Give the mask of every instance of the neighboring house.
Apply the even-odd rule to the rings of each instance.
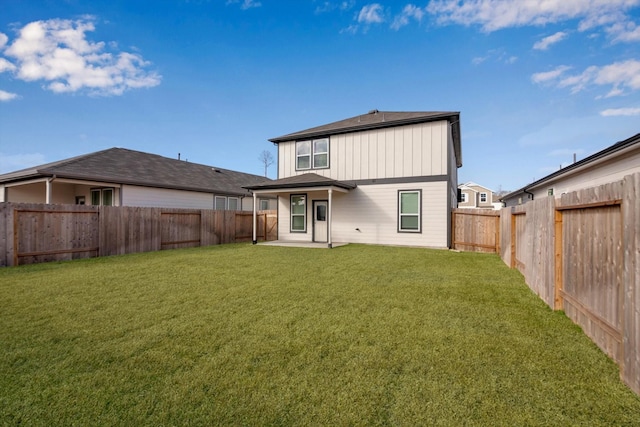
[[[13,202],[158,207],[236,210],[252,210],[253,198],[244,186],[270,181],[264,177],[168,158],[153,154],[119,148],[112,148],[101,151],[0,175],[0,201]],[[275,198],[264,197],[259,202],[259,209],[275,209]]]
[[[560,197],[562,194],[578,190],[597,186],[621,180],[624,176],[635,173],[640,171],[640,133],[634,136],[619,142],[594,154],[557,171],[520,189],[503,196],[501,200],[507,207],[522,204],[532,200],[550,196]]]
[[[249,186],[256,198],[268,195],[278,195],[278,239],[282,241],[309,242],[323,242],[330,248],[334,242],[403,245],[444,248],[450,247],[451,210],[457,203],[457,170],[462,164],[459,112],[387,112],[374,110],[366,114],[271,139],[278,147],[278,179],[271,182]]]
[[[494,192],[486,187],[480,185],[473,182],[466,182],[468,183],[458,185],[459,193],[458,208],[472,208],[495,209],[494,200]]]

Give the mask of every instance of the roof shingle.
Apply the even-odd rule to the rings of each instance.
[[[161,188],[243,195],[248,193],[242,187],[271,180],[264,177],[165,157],[158,155],[120,148],[113,148],[96,152],[6,174],[0,175],[0,182],[13,182],[41,176],[55,176],[61,178],[110,182]]]

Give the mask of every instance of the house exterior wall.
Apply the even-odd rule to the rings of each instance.
[[[446,175],[450,169],[449,146],[453,149],[450,128],[447,121],[433,122],[362,131],[330,136],[329,153],[329,167],[324,169],[296,170],[295,141],[279,143],[278,148],[279,179],[311,172],[337,180],[344,181],[441,175]]]
[[[432,182],[415,182],[387,184],[360,185],[347,193],[333,192],[332,203],[332,241],[343,242],[445,248],[449,246],[449,207],[453,191],[448,191],[449,185],[445,180]],[[313,235],[312,222],[312,208],[314,200],[327,200],[328,196],[327,191],[308,191],[280,194],[279,202],[278,238],[282,240],[308,242],[312,241]],[[398,232],[398,190],[421,190],[421,233]],[[290,231],[290,194],[306,194],[307,229],[305,233]]]
[[[466,202],[458,201],[458,207],[461,208],[475,208],[476,206],[476,192],[472,190],[468,189],[463,189],[462,188],[461,193],[466,195]]]
[[[563,194],[586,188],[593,187],[621,180],[626,176],[640,171],[640,144],[635,150],[624,156],[619,156],[576,172],[568,176],[544,184],[530,191],[534,194],[534,198],[536,199],[548,196],[548,190],[553,188],[553,195],[558,198]]]
[[[581,168],[556,177],[550,180],[528,188],[527,191],[533,194],[534,200],[549,196],[549,189],[553,190],[553,196],[559,198],[562,194],[618,181],[626,176],[640,171],[640,145],[636,145],[622,152],[618,152],[606,159],[601,159],[585,165]],[[507,207],[515,206],[526,203],[531,200],[531,195],[524,193],[518,193],[504,200]]]
[[[46,191],[44,182],[38,182],[19,186],[8,186],[6,189],[6,194],[7,202],[36,203],[45,203]]]
[[[123,185],[122,192],[122,206],[154,207],[185,208],[204,209],[213,209],[214,204],[214,195],[209,193],[145,187],[129,185]]]

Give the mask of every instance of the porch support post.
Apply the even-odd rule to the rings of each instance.
[[[46,179],[46,186],[45,203],[47,204],[51,204],[52,202],[52,181],[56,178],[54,177]]]
[[[328,248],[332,248],[332,188],[328,188],[328,207],[327,211],[328,231]]]
[[[257,204],[257,196],[255,192],[253,194],[253,224],[252,228],[253,228],[252,242],[254,245],[257,244],[257,210],[256,212]],[[266,223],[265,226],[266,228]]]

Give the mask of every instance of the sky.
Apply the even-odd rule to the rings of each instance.
[[[0,174],[114,147],[126,148],[223,168],[264,175],[264,166],[259,158],[264,149],[276,156],[277,148],[267,139],[363,114],[372,109],[383,111],[460,111],[463,165],[458,172],[459,183],[472,181],[496,191],[515,190],[572,163],[574,155],[579,160],[640,132],[640,0],[436,0],[417,2],[394,1],[234,0],[109,0],[2,0],[0,18]],[[269,166],[268,177],[276,178],[276,164]]]

